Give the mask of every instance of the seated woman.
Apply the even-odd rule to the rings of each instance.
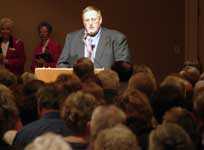
[[[34,73],[35,68],[38,67],[55,67],[62,49],[60,45],[56,42],[51,39],[50,40],[50,35],[52,31],[52,27],[49,23],[45,22],[41,22],[38,26],[39,38],[40,36],[41,41],[39,45],[34,49],[34,54],[31,66],[31,69]]]
[[[25,58],[24,45],[22,41],[12,36],[13,21],[9,18],[2,18],[0,21],[0,63],[1,67],[4,67],[13,73],[17,75],[21,75],[24,71]]]

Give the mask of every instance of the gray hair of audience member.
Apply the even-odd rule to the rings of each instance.
[[[172,123],[164,123],[160,125],[150,133],[149,140],[149,150],[192,150],[194,149],[193,144],[190,138],[186,132],[181,127],[176,124]]]
[[[35,74],[28,72],[24,72],[21,76],[21,77],[23,84],[25,84],[35,79],[36,79],[36,78]]]
[[[69,128],[78,134],[85,133],[86,133],[88,125],[88,123],[91,119],[91,116],[93,111],[98,104],[97,99],[96,101],[95,97],[90,94],[82,92],[83,91],[80,91],[73,93],[67,97],[65,101],[64,102],[61,112],[61,115],[67,126]]]
[[[99,133],[95,141],[94,142],[94,150],[140,150],[140,148],[137,141],[136,137],[126,126],[122,125],[116,125],[116,126],[104,130]]]
[[[63,137],[60,136],[56,134],[52,133],[48,133],[44,134],[36,138],[33,142],[26,146],[25,150],[72,150],[72,149],[69,144],[64,141]]]
[[[104,69],[106,70],[103,70],[96,74],[100,81],[101,81],[103,89],[113,89],[118,90],[120,86],[120,83],[118,74],[114,71],[109,69]]]
[[[119,108],[113,105],[103,105],[96,107],[96,108],[93,112],[91,119],[90,125],[91,131],[91,136],[92,140],[96,139],[97,136],[100,131],[105,129],[108,128],[115,126],[115,125],[125,123],[126,119],[126,116],[124,112]]]

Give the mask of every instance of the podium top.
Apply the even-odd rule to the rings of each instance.
[[[45,82],[54,82],[58,76],[58,75],[63,74],[72,74],[73,72],[73,68],[53,68],[47,67],[49,68],[35,68],[35,75],[38,80],[41,80]],[[95,70],[94,70],[96,74],[101,71],[105,69],[101,68],[103,69],[99,68],[95,68]]]

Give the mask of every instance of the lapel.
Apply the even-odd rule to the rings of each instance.
[[[96,50],[96,54],[95,58],[96,60],[100,60],[100,59],[102,56],[108,44],[108,39],[104,28],[102,28],[101,31],[101,33],[98,45]]]
[[[79,41],[76,42],[76,49],[78,56],[78,58],[84,57],[84,44],[83,40],[84,34],[84,30],[81,30],[81,32],[79,32]]]

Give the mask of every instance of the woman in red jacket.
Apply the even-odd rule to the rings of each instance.
[[[4,67],[10,71],[17,75],[21,75],[24,71],[25,57],[24,45],[22,41],[12,36],[13,21],[9,18],[2,18],[0,21],[0,63],[1,67]]]
[[[34,54],[31,66],[31,70],[34,71],[36,67],[55,67],[62,49],[62,47],[56,42],[51,39],[50,40],[50,35],[52,31],[52,27],[49,23],[45,22],[41,22],[38,26],[39,38],[40,36],[41,41],[39,45],[34,49]]]

